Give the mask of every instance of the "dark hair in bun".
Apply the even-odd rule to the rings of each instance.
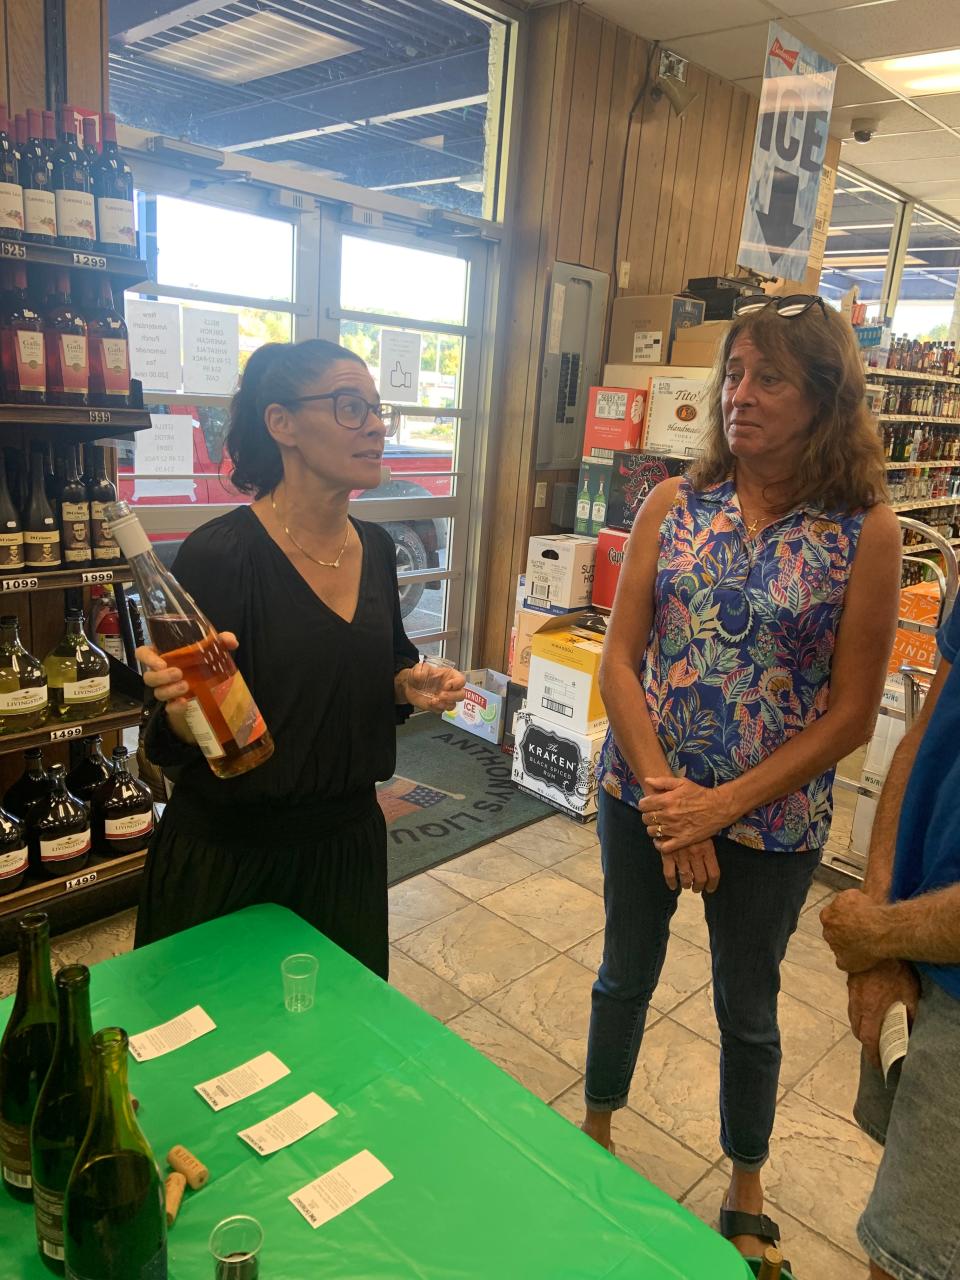
[[[308,385],[335,363],[342,360],[354,360],[365,367],[365,362],[352,351],[335,343],[321,339],[310,339],[297,343],[266,343],[250,355],[231,405],[226,445],[233,466],[231,480],[238,490],[261,498],[276,488],[283,474],[280,450],[266,428],[264,416],[266,407],[273,403],[284,404],[297,398]]]

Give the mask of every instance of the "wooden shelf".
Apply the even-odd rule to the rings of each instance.
[[[73,720],[50,717],[47,722],[37,728],[0,736],[0,755],[82,738],[95,734],[101,734],[139,725],[143,712],[143,703],[116,692],[111,692],[111,709],[101,715],[84,720]]]
[[[912,555],[921,552],[939,552],[940,548],[932,543],[921,543],[908,546],[904,544],[903,549],[903,555]],[[949,538],[944,540],[951,546],[960,546],[960,538]]]
[[[891,508],[894,512],[913,510],[938,508],[960,504],[960,496],[933,499],[929,498],[914,499],[892,503]]]
[[[876,415],[877,421],[899,423],[914,422],[933,425],[951,425],[960,427],[960,418],[954,417],[937,417],[920,414],[888,414],[883,413]]]
[[[865,371],[866,378],[872,379],[877,377],[913,381],[933,382],[951,385],[960,385],[960,377],[951,377],[938,374],[911,372],[867,367]]]
[[[77,251],[56,245],[42,245],[24,241],[11,240],[0,237],[0,262],[22,262],[28,265],[44,265],[76,270],[96,272],[124,282],[124,287],[130,289],[149,280],[149,274],[146,263],[140,259],[110,254],[104,255],[96,251]]]
[[[145,850],[110,859],[93,856],[83,870],[70,876],[47,880],[28,879],[18,891],[0,897],[0,955],[15,950],[17,922],[27,910],[44,910],[50,918],[51,933],[56,934],[94,920],[99,920],[135,904],[138,896],[140,880],[147,854]]]
[[[26,405],[0,404],[0,427],[7,425],[29,429],[36,434],[49,436],[56,444],[82,444],[105,439],[131,439],[134,432],[150,429],[151,424],[150,415],[144,408],[83,408],[68,406]]]
[[[0,597],[23,592],[61,590],[114,582],[130,583],[134,580],[128,565],[120,565],[98,569],[92,568],[72,570],[36,571],[26,568],[16,575],[0,574]]]
[[[113,858],[105,858],[93,855],[83,869],[65,876],[48,879],[29,878],[19,889],[0,898],[0,917],[16,914],[49,900],[142,868],[147,852],[145,848],[137,852]]]
[[[888,461],[884,464],[887,470],[900,470],[928,468],[936,467],[941,468],[948,467],[960,469],[960,458],[950,460],[938,460],[918,462],[902,461]]]

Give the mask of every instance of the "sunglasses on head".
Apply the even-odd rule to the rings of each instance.
[[[785,318],[794,318],[805,313],[817,305],[826,315],[826,306],[822,297],[815,295],[798,294],[781,297],[772,297],[752,295],[741,296],[733,302],[733,317],[753,314],[769,307],[774,307],[777,313]]]

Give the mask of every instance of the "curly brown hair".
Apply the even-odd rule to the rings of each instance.
[[[727,442],[722,415],[722,394],[728,358],[737,339],[746,336],[786,379],[805,392],[818,407],[785,509],[807,505],[850,512],[870,507],[887,499],[884,457],[877,425],[866,404],[864,372],[858,346],[850,324],[831,307],[818,305],[795,317],[782,317],[773,306],[734,319],[718,354],[709,387],[704,452],[688,473],[695,488],[704,488],[730,477],[736,462]]]

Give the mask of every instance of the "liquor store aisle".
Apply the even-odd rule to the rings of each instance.
[[[591,985],[601,953],[603,920],[601,875],[595,826],[579,826],[558,814],[397,885],[391,891],[391,982],[567,1119],[579,1123]],[[821,936],[818,914],[831,892],[815,881],[783,966],[780,1017],[784,1053],[781,1096],[766,1180],[769,1209],[784,1231],[784,1248],[799,1276],[838,1280],[863,1280],[865,1266],[854,1229],[874,1178],[880,1150],[851,1121],[860,1054],[846,1023],[846,984]],[[663,976],[657,990],[629,1106],[613,1123],[618,1157],[713,1226],[728,1177],[717,1142],[718,1045],[712,1006],[706,931],[698,899],[685,892],[678,908]],[[131,947],[134,911],[53,940],[54,964],[98,962]],[[0,961],[0,998],[13,991],[16,973],[15,956]]]

